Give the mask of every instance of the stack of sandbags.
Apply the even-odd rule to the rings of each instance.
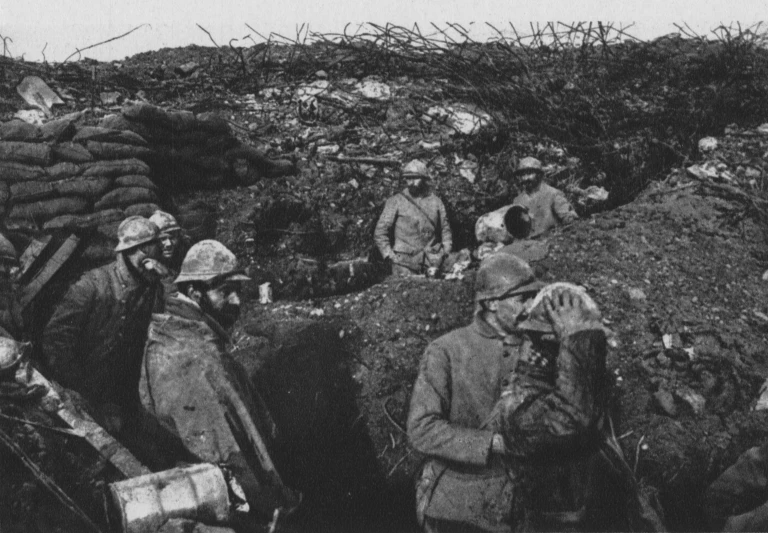
[[[261,151],[240,142],[233,134],[227,121],[213,113],[202,113],[197,115],[188,111],[166,111],[158,107],[142,103],[124,106],[121,114],[108,116],[101,120],[100,126],[117,130],[127,130],[137,133],[150,143],[153,150],[146,161],[150,164],[159,183],[181,190],[219,187],[228,184],[252,184],[262,178],[271,178],[296,173],[296,166],[289,160],[271,160]]]
[[[0,124],[0,194],[6,229],[33,235],[60,229],[79,231],[91,236],[89,252],[97,260],[110,258],[115,245],[117,225],[127,216],[136,214],[147,216],[160,207],[158,186],[150,179],[150,166],[143,161],[151,151],[142,137],[130,131],[119,131],[96,127],[75,127],[72,120],[62,119],[37,127],[18,121]]]

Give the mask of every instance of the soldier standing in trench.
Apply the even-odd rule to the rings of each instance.
[[[527,208],[531,218],[531,238],[540,235],[561,224],[568,224],[578,219],[577,215],[563,193],[559,190],[543,182],[544,172],[541,161],[533,157],[526,157],[521,160],[513,174],[517,179],[523,190],[513,201],[513,205],[519,205]]]
[[[162,299],[162,286],[159,278],[157,261],[160,256],[159,232],[156,225],[143,217],[133,216],[125,219],[119,226],[115,261],[86,273],[70,288],[44,328],[42,339],[43,358],[51,377],[66,387],[79,393],[88,400],[95,411],[94,416],[107,430],[118,435],[134,435],[139,415],[138,386],[143,349],[152,312]]]
[[[141,372],[139,391],[143,406],[180,437],[189,453],[203,461],[225,466],[242,488],[249,507],[270,518],[275,508],[291,509],[298,505],[299,495],[284,485],[273,464],[267,446],[276,438],[276,428],[260,396],[252,389],[248,377],[227,351],[231,341],[227,332],[238,319],[240,308],[239,292],[242,282],[249,279],[238,266],[235,255],[218,241],[204,240],[190,247],[175,281],[178,291],[166,299],[165,312],[153,315],[149,331]]]
[[[388,199],[375,228],[374,240],[383,258],[391,262],[393,275],[406,276],[425,274],[430,268],[439,270],[452,250],[452,236],[444,204],[437,196],[430,192],[429,184],[431,177],[425,164],[419,160],[413,160],[403,167],[402,175],[407,183],[407,188]]]
[[[439,338],[427,347],[411,398],[408,433],[412,446],[427,456],[416,491],[417,517],[426,532],[601,531],[663,530],[656,514],[642,502],[631,472],[618,451],[602,433],[607,401],[606,340],[597,312],[577,296],[565,291],[544,299],[545,316],[534,320],[527,316],[526,302],[542,287],[525,261],[507,254],[493,254],[482,262],[476,278],[476,311],[474,323]],[[545,344],[543,330],[551,336]]]

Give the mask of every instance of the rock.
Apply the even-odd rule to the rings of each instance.
[[[328,155],[332,155],[338,153],[340,149],[339,145],[335,144],[320,146],[316,149],[318,154]]]
[[[65,103],[42,79],[36,76],[26,76],[19,84],[16,88],[19,95],[31,106],[39,108],[47,116],[52,116],[51,109],[54,105],[64,105]]]
[[[365,80],[356,84],[354,90],[359,94],[366,98],[373,100],[384,101],[389,100],[392,96],[390,87],[386,84],[378,81],[370,80]]]
[[[759,392],[759,396],[756,404],[754,408],[755,411],[768,410],[768,378],[762,385]]]
[[[701,180],[715,179],[719,177],[719,173],[714,166],[707,164],[703,165],[693,165],[686,168],[687,173],[692,176]]]
[[[656,405],[662,412],[668,416],[673,417],[677,417],[677,409],[673,394],[666,389],[660,388],[653,396]]]
[[[429,108],[426,114],[427,119],[445,123],[454,130],[448,134],[459,133],[465,135],[471,135],[476,133],[481,129],[490,123],[491,117],[486,113],[479,110],[472,109],[467,106],[458,105],[445,107],[437,106]]]
[[[745,177],[748,179],[758,179],[762,176],[762,172],[760,170],[753,167],[747,167],[745,170]]]
[[[766,270],[762,275],[762,280],[764,281],[768,281],[768,270]]]
[[[768,123],[765,123],[758,127],[756,131],[761,134],[766,135],[768,135]]]
[[[693,411],[696,415],[700,415],[704,412],[706,404],[706,399],[700,394],[692,390],[685,388],[675,390],[675,396],[690,406]]]
[[[174,69],[174,72],[181,77],[185,77],[190,75],[195,72],[199,68],[199,64],[195,62],[188,62],[184,64],[179,66]]]
[[[700,140],[698,144],[699,151],[703,153],[709,152],[715,150],[718,146],[718,141],[713,137],[705,137]]]
[[[116,91],[110,92],[100,92],[100,100],[102,105],[109,106],[117,105],[122,98],[122,94]]]
[[[629,288],[627,291],[630,300],[637,302],[641,301],[645,301],[647,298],[646,294],[641,289],[635,288]]]
[[[315,74],[315,78],[316,77],[319,79],[327,79],[328,77],[328,75],[326,71],[322,70],[318,70]]]
[[[29,124],[35,125],[39,126],[43,124],[46,116],[43,111],[37,110],[20,110],[15,113],[14,117],[23,121]]]

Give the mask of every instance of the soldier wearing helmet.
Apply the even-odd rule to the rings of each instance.
[[[173,215],[163,211],[157,210],[149,218],[158,228],[160,232],[160,239],[162,250],[162,261],[170,270],[178,272],[186,251],[182,247],[182,229]]]
[[[158,228],[160,232],[160,239],[162,255],[160,260],[168,270],[168,274],[163,276],[162,280],[166,297],[175,292],[174,280],[178,274],[181,264],[186,252],[182,229],[175,218],[169,213],[157,210],[149,218]]]
[[[90,402],[95,418],[111,432],[132,431],[128,428],[134,420],[139,406],[137,390],[142,356],[148,327],[153,310],[162,298],[162,286],[159,280],[164,271],[157,260],[160,256],[159,232],[157,226],[146,218],[135,216],[125,219],[119,226],[115,261],[85,273],[68,291],[44,328],[42,339],[43,358],[53,379],[81,394]]]
[[[419,160],[413,160],[403,167],[402,175],[407,184],[406,189],[388,199],[376,226],[374,236],[375,243],[383,258],[391,262],[393,274],[403,276],[424,274],[431,268],[440,269],[452,248],[452,236],[444,204],[437,196],[431,193],[429,184],[431,177],[425,164]]]
[[[555,188],[543,182],[544,170],[541,162],[533,157],[526,157],[521,160],[513,174],[522,190],[518,196],[513,200],[513,205],[519,205],[527,208],[531,218],[531,237],[540,235],[561,224],[569,224],[578,218],[577,214],[562,192]]]
[[[16,289],[13,282],[19,269],[18,255],[14,246],[4,235],[0,234],[0,336],[17,339],[21,336],[23,327],[23,319],[16,295]]]
[[[513,255],[498,253],[484,259],[477,273],[475,291],[476,311],[473,323],[434,340],[426,349],[412,394],[407,433],[414,448],[428,456],[417,486],[417,515],[426,531],[478,531],[509,532],[533,524],[533,530],[571,531],[583,526],[581,489],[592,498],[597,495],[586,486],[569,486],[570,481],[589,478],[561,475],[574,465],[573,452],[581,459],[600,452],[597,428],[604,412],[605,382],[605,335],[594,309],[563,289],[533,298],[542,288],[528,264]],[[529,306],[542,300],[546,313],[535,312],[536,321],[529,319]],[[611,522],[614,530],[630,530],[629,523]],[[592,524],[598,530],[606,524]]]
[[[238,318],[240,307],[240,291],[242,282],[249,280],[232,252],[216,240],[203,240],[192,246],[183,260],[179,274],[175,281],[178,291],[166,299],[165,313],[154,315],[150,325],[141,373],[139,392],[143,406],[158,418],[169,422],[176,430],[190,453],[203,461],[226,465],[242,487],[249,505],[257,515],[269,518],[276,507],[290,508],[298,503],[298,496],[283,484],[265,446],[271,445],[276,436],[276,429],[261,398],[252,388],[245,372],[234,360],[227,350],[231,342],[228,332]]]

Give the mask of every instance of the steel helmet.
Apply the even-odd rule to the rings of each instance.
[[[596,323],[600,323],[601,315],[598,306],[583,287],[567,282],[558,282],[545,286],[527,305],[527,319],[518,324],[519,329],[543,332],[552,332],[553,330],[551,322],[548,317],[544,303],[548,297],[554,299],[558,297],[560,293],[569,292],[580,299],[587,316]]]
[[[416,177],[431,178],[431,176],[426,165],[423,161],[419,160],[412,160],[403,167],[402,174],[403,177]]]
[[[238,281],[246,281],[251,279],[244,275],[242,269],[238,269],[237,258],[229,249],[216,240],[203,240],[192,246],[187,253],[182,263],[179,275],[175,280],[176,284],[183,282],[196,281],[208,282],[216,278],[223,277],[229,280]]]
[[[164,211],[156,210],[148,219],[156,225],[161,233],[168,233],[182,230],[175,218],[170,214]]]
[[[23,357],[24,351],[23,352],[24,345],[9,338],[0,336],[0,375],[6,375],[14,372],[19,365]]]
[[[12,243],[0,232],[0,261],[7,262],[16,263],[18,260],[18,255],[16,250]]]
[[[117,232],[118,244],[114,252],[120,252],[134,248],[143,244],[159,240],[159,231],[157,226],[148,219],[140,216],[130,216],[124,220],[119,226]]]
[[[504,253],[490,255],[482,261],[477,273],[475,283],[475,301],[491,300],[513,295],[539,291],[545,284],[535,280],[534,272],[526,262],[515,256]]]
[[[531,157],[524,157],[519,163],[514,173],[515,176],[528,172],[532,171],[542,175],[544,174],[542,163],[537,158]]]

